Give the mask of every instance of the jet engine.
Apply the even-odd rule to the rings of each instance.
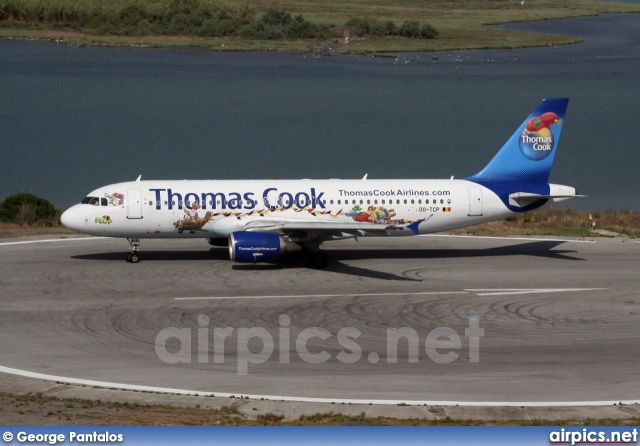
[[[229,248],[230,260],[242,263],[270,262],[276,260],[283,254],[299,250],[299,246],[290,241],[285,240],[280,234],[267,232],[257,232],[237,231],[229,234]]]

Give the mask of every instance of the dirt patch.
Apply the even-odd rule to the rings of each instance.
[[[104,426],[134,426],[138,425],[167,426],[224,425],[250,426],[269,425],[287,425],[291,426],[308,425],[346,426],[419,425],[540,425],[549,423],[539,419],[521,420],[477,420],[465,419],[455,420],[448,416],[440,419],[404,419],[388,417],[367,417],[363,412],[359,417],[333,413],[323,413],[302,417],[287,422],[282,415],[268,413],[252,418],[242,414],[234,404],[216,409],[179,407],[160,405],[144,405],[136,403],[116,402],[70,398],[58,398],[37,393],[23,394],[0,393],[0,423],[7,426],[20,425],[53,426],[85,425]],[[638,425],[640,419],[631,416],[627,418],[613,419],[554,420],[555,425],[614,425],[621,426]]]

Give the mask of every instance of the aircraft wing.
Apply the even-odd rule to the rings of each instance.
[[[261,220],[250,221],[243,230],[251,232],[276,232],[287,234],[298,232],[312,232],[316,234],[328,234],[332,235],[344,233],[362,236],[367,235],[389,235],[390,232],[395,231],[408,230],[417,232],[417,227],[420,222],[415,222],[411,224],[379,224],[355,222],[338,222],[311,220]]]

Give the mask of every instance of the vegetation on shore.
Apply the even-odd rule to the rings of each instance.
[[[134,425],[177,426],[218,425],[230,426],[267,426],[271,425],[296,426],[424,426],[447,425],[451,426],[516,425],[532,426],[552,424],[570,426],[580,426],[599,425],[622,426],[637,425],[640,420],[630,415],[626,418],[598,419],[589,418],[581,420],[572,419],[558,420],[533,419],[493,420],[453,419],[447,415],[435,420],[425,418],[413,418],[405,419],[386,417],[367,417],[363,411],[360,415],[352,416],[332,412],[300,417],[296,420],[286,421],[282,415],[262,411],[254,405],[250,417],[241,412],[237,403],[230,399],[229,405],[218,408],[192,407],[180,407],[164,405],[131,403],[127,402],[113,402],[74,398],[59,398],[52,396],[46,396],[41,393],[20,394],[0,393],[0,411],[5,425],[100,425],[123,426]],[[251,400],[243,399],[242,404],[251,404]],[[206,405],[207,397],[202,397],[202,404]],[[428,408],[424,406],[425,414],[429,415]]]
[[[59,225],[59,217],[62,213],[54,205],[47,200],[38,197],[30,193],[19,193],[5,198],[0,204],[0,222],[8,222],[23,226],[31,226],[37,223],[47,226],[55,226]]]
[[[587,16],[617,12],[640,12],[640,4],[605,2],[598,0],[568,0],[561,2],[546,0],[526,0],[524,5],[517,1],[491,0],[432,0],[425,2],[410,0],[346,0],[342,1],[326,0],[257,0],[249,6],[242,0],[120,0],[113,2],[94,0],[0,0],[0,38],[38,38],[73,44],[181,47],[202,47],[220,50],[259,50],[276,49],[298,52],[313,50],[341,53],[359,52],[432,51],[480,48],[510,48],[578,43],[580,38],[486,28],[487,24]]]
[[[56,234],[70,234],[74,232],[67,229],[61,224],[60,219],[63,210],[57,208],[47,200],[36,196],[30,193],[18,193],[18,194],[7,196],[0,202],[0,238],[28,236],[33,235]]]
[[[344,23],[349,29],[351,36],[400,36],[408,38],[417,38],[434,39],[440,34],[431,24],[425,23],[421,25],[419,21],[415,20],[405,20],[399,28],[392,20],[383,21],[373,18],[366,17],[362,18],[353,18]]]
[[[255,9],[246,4],[235,5],[216,0],[121,0],[117,2],[101,2],[94,0],[56,0],[0,0],[0,20],[16,24],[40,24],[77,29],[101,35],[128,36],[194,36],[203,38],[230,37],[245,39],[279,40],[288,39],[325,39],[341,36],[335,24],[319,24],[306,20],[300,13],[294,16],[285,9],[270,7],[260,13]],[[348,20],[345,27],[353,29],[355,35],[399,36],[409,38],[435,38],[439,33],[428,23],[422,24],[416,20],[405,20],[399,27],[391,20],[383,23],[375,19],[362,18]]]
[[[259,18],[256,10],[245,4],[233,5],[214,0],[121,0],[117,2],[105,2],[93,0],[58,1],[42,0],[12,0],[0,5],[0,19],[14,22],[47,24],[79,28],[102,35],[142,36],[157,35],[214,37],[232,36],[251,39],[282,39],[287,38],[322,39],[330,36],[330,28],[326,25],[320,25],[307,21],[300,15],[293,16],[282,9],[269,8]]]

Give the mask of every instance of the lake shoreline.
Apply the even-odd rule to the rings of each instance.
[[[69,27],[41,26],[34,27],[24,24],[13,23],[11,27],[0,24],[0,41],[24,41],[54,43],[75,47],[169,49],[196,49],[221,52],[282,52],[290,54],[307,54],[312,53],[324,56],[370,54],[380,57],[395,57],[397,53],[435,53],[447,51],[496,50],[553,47],[579,44],[584,42],[583,37],[523,31],[500,27],[510,25],[604,16],[616,14],[636,14],[640,11],[613,11],[596,14],[580,14],[544,19],[516,20],[505,22],[485,22],[481,29],[486,34],[500,33],[472,43],[463,39],[456,43],[455,31],[443,31],[447,38],[446,44],[442,39],[416,39],[381,37],[351,38],[333,38],[322,41],[299,40],[289,41],[272,41],[230,38],[204,38],[193,36],[128,36],[89,34],[81,30]],[[500,34],[504,34],[504,38],[500,40]]]

